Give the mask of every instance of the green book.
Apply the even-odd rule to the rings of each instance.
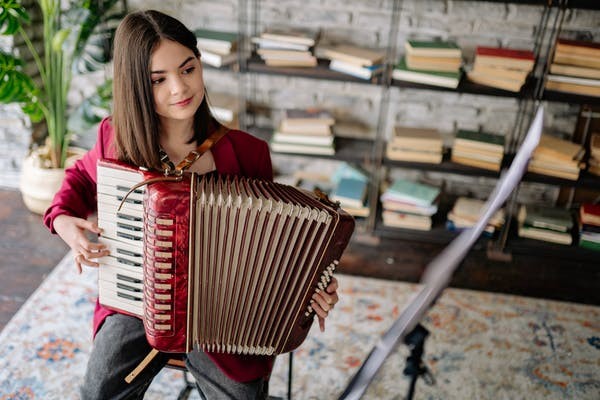
[[[412,69],[407,66],[406,61],[404,56],[398,62],[395,67],[395,69],[403,71],[407,71],[434,76],[452,79],[459,79],[462,73],[458,72],[438,71],[421,70]]]
[[[440,194],[440,189],[437,187],[425,184],[421,184],[403,179],[396,179],[381,197],[382,202],[387,200],[413,203],[423,206],[427,206],[432,204],[436,201]]]
[[[459,130],[456,134],[456,138],[465,141],[480,142],[493,145],[498,146],[503,149],[505,140],[504,136],[484,132],[467,130]]]
[[[443,41],[435,40],[431,41],[415,40],[407,40],[405,43],[405,49],[407,53],[414,55],[432,57],[446,57],[448,58],[461,57],[461,49],[454,41]]]
[[[589,249],[591,250],[600,251],[600,243],[583,239],[580,239],[579,246],[583,248]]]
[[[573,221],[571,213],[569,210],[558,208],[533,205],[523,205],[520,209],[518,217],[519,222],[523,226],[562,232],[567,232],[573,228]]]
[[[212,40],[226,42],[233,42],[238,40],[238,34],[233,32],[229,32],[213,30],[205,29],[197,29],[193,31],[197,38],[211,39]]]

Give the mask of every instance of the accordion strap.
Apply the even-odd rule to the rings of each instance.
[[[229,130],[222,125],[207,138],[194,150],[192,150],[173,170],[173,164],[169,159],[165,152],[161,150],[161,159],[165,173],[165,175],[180,175],[187,169],[223,137]]]
[[[169,159],[166,153],[161,148],[160,155],[161,160],[164,170],[164,176],[156,177],[147,179],[133,186],[123,198],[120,203],[118,210],[119,212],[128,197],[132,192],[141,187],[152,183],[168,181],[181,181],[183,176],[183,172],[187,169],[205,153],[211,148],[224,136],[228,133],[229,129],[221,125],[207,138],[194,150],[189,153],[173,170],[173,164]]]

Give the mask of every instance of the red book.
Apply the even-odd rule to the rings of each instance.
[[[506,58],[513,58],[517,59],[534,61],[535,57],[533,52],[528,50],[513,49],[507,48],[490,47],[478,46],[476,50],[476,57],[483,56]]]
[[[582,223],[588,225],[593,225],[600,226],[600,204],[583,203],[580,208],[580,218]]]
[[[595,58],[600,57],[600,42],[593,42],[589,41],[577,40],[562,39],[558,38],[556,44],[556,52],[561,53],[566,55],[577,56],[590,57]]]
[[[535,61],[535,57],[533,51],[505,48],[491,47],[477,46],[474,64],[475,68],[479,65],[484,66],[519,70],[528,72],[532,70]]]

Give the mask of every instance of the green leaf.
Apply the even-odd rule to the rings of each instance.
[[[0,0],[0,35],[12,35],[16,33],[19,27],[24,24],[29,24],[30,18],[25,8],[16,0]]]
[[[62,29],[57,32],[56,33],[53,37],[52,40],[52,47],[53,51],[59,53],[63,51],[62,47],[66,39],[67,39],[71,32],[71,28],[65,28],[67,29]]]

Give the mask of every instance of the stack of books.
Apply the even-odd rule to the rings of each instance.
[[[270,142],[271,149],[278,152],[321,155],[335,155],[335,146],[334,135],[332,130],[335,120],[329,111],[318,108],[309,108],[307,109],[291,109],[285,110],[285,114],[280,124],[278,129],[274,132]]]
[[[317,59],[313,53],[313,49],[320,35],[319,31],[306,28],[280,28],[274,27],[265,30],[259,37],[252,38],[252,42],[257,45],[256,53],[263,59],[266,65],[277,67],[313,67],[317,65]]]
[[[386,157],[391,160],[397,160],[413,162],[434,163],[441,163],[443,155],[443,143],[439,131],[435,129],[419,128],[399,126],[395,126],[392,133],[392,137],[387,144],[386,151]]]
[[[362,79],[369,80],[383,72],[384,68],[384,52],[345,44],[339,45],[323,47],[319,52],[319,56],[330,60],[329,67],[330,69],[357,77]]]
[[[202,63],[214,67],[219,68],[230,64],[234,62],[238,59],[237,48],[238,35],[237,33],[203,29],[198,29],[194,31],[197,39],[197,46],[200,51]]]
[[[427,41],[407,40],[405,43],[405,56],[401,58],[395,67],[392,73],[393,78],[400,81],[405,81],[450,88],[456,88],[460,80],[460,69],[462,62],[462,54],[461,50],[456,43],[449,41]]]
[[[440,194],[441,190],[437,187],[430,185],[417,183],[403,179],[397,179],[392,184],[380,197],[383,209],[382,216],[384,226],[425,231],[431,230],[432,226],[432,217],[438,210]]]
[[[334,185],[330,198],[334,201],[339,201],[342,208],[350,214],[356,217],[367,217],[369,214],[369,207],[367,206],[368,178],[368,174],[361,169],[353,166],[343,161],[336,170],[331,178]]]
[[[459,197],[456,201],[451,211],[449,211],[447,215],[446,228],[451,231],[461,231],[465,229],[472,228],[477,222],[480,219],[485,202],[481,200],[464,197]],[[483,233],[490,237],[505,224],[505,214],[504,209],[499,209],[489,220]]]
[[[595,42],[561,39],[559,38],[556,43],[554,55],[546,83],[546,89],[583,95],[592,96],[600,96],[600,42]]]
[[[568,245],[572,244],[572,236],[573,220],[570,211],[563,209],[550,207],[531,205],[521,205],[518,215],[518,224],[519,222],[518,235],[521,237]]]
[[[588,161],[588,172],[592,174],[600,176],[600,133],[593,133],[590,140],[590,149],[589,147],[590,155]]]
[[[519,92],[533,68],[535,63],[535,57],[533,51],[493,47],[486,47],[480,46],[476,49],[474,62],[472,70],[467,73],[467,76],[470,81],[480,84],[513,92]]]
[[[579,231],[580,235],[579,242],[580,247],[588,248],[594,250],[600,250],[600,204],[591,204],[587,203],[581,205],[579,211]]]
[[[210,109],[215,118],[224,125],[231,129],[239,129],[239,102],[237,97],[226,93],[211,93],[207,97]]]
[[[495,134],[465,130],[459,130],[456,135],[452,149],[451,160],[456,163],[496,171],[500,170],[504,152],[504,137]]]
[[[561,178],[571,180],[577,180],[580,174],[580,170],[583,165],[581,161],[584,155],[584,150],[582,146],[578,144],[549,135],[545,134],[541,136],[538,146],[535,150],[528,166],[528,170],[532,172]]]

